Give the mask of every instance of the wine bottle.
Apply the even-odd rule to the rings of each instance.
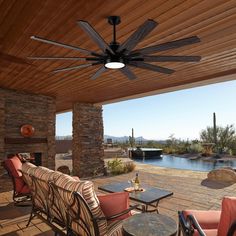
[[[134,190],[136,191],[140,189],[140,183],[138,175],[138,173],[136,173],[136,176],[134,182]]]

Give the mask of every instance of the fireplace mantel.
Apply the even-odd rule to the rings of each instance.
[[[5,143],[8,144],[30,144],[43,143],[47,143],[47,138],[31,138],[33,137],[29,138],[14,138],[6,137],[5,139]]]

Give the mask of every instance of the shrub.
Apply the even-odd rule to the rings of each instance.
[[[135,164],[133,162],[125,163],[127,164],[122,163],[122,161],[117,158],[113,159],[115,160],[109,161],[107,163],[107,167],[109,172],[113,175],[117,175],[130,172],[134,170],[135,168]]]
[[[232,155],[236,156],[236,149],[231,149],[230,151],[230,155]]]
[[[201,153],[203,150],[203,148],[201,144],[199,143],[193,143],[189,146],[188,151],[190,153]]]
[[[171,154],[175,153],[175,149],[170,147],[164,147],[163,150],[163,152],[167,154]]]
[[[131,172],[135,169],[136,166],[135,165],[133,162],[129,162],[125,164],[125,171],[126,173]]]
[[[124,173],[124,166],[122,162],[122,161],[117,158],[111,161],[108,161],[107,164],[108,170],[112,173],[110,174],[116,175]]]

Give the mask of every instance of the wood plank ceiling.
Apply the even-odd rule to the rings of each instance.
[[[115,1],[103,0],[0,0],[0,87],[53,96],[56,98],[57,112],[71,109],[74,102],[78,101],[82,102],[101,103],[130,96],[139,96],[139,94],[166,89],[195,82],[214,80],[218,77],[223,79],[229,75],[231,80],[236,78],[236,1],[216,0],[193,0],[189,1],[183,0],[134,0],[130,1],[124,0]],[[117,41],[122,42],[147,19],[153,19],[160,24],[136,48],[162,43],[196,35],[201,38],[201,43],[163,52],[157,55],[198,55],[203,57],[199,63],[169,62],[153,63],[176,70],[173,74],[167,75],[142,69],[131,68],[138,78],[131,81],[118,71],[109,70],[95,80],[89,79],[100,66],[96,66],[60,73],[51,73],[52,69],[81,64],[81,62],[65,61],[36,61],[28,60],[26,56],[85,56],[78,52],[31,40],[29,36],[34,35],[99,52],[97,45],[84,33],[76,23],[79,19],[88,21],[102,36],[109,44],[112,39],[112,28],[105,18],[110,15],[121,15],[121,23],[117,28]]]

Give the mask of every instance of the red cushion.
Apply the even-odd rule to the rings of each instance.
[[[4,163],[7,168],[10,172],[10,174],[14,177],[18,177],[22,176],[22,174],[19,170],[23,169],[22,168],[22,164],[20,160],[17,156],[15,156],[11,158],[5,160]]]
[[[218,230],[218,236],[226,236],[229,229],[231,225],[236,219],[236,197],[224,197],[222,203],[222,211],[219,225]],[[236,236],[236,232],[235,231],[234,236]]]
[[[203,230],[206,236],[217,236],[217,229],[206,229],[204,230]],[[199,236],[199,234],[197,230],[194,230],[194,232],[193,236]]]
[[[217,229],[220,219],[221,211],[215,211],[211,210],[207,211],[195,210],[187,210],[183,211],[183,213],[185,217],[188,215],[194,215],[202,229]]]
[[[10,172],[10,175],[13,176],[15,184],[15,190],[17,193],[21,193],[23,186],[24,188],[25,183],[22,177],[22,173],[19,170],[23,169],[22,168],[22,164],[20,160],[17,156],[14,156],[14,157],[7,159],[4,162],[4,164],[9,172]]]
[[[25,183],[22,177],[18,177],[20,178],[14,178],[15,184],[15,191],[18,193],[22,193],[22,190],[26,184]]]
[[[29,187],[25,184],[19,193],[23,194],[27,194],[31,192],[30,191]]]
[[[100,206],[105,216],[107,217],[120,213],[125,210],[129,208],[129,193],[125,192],[120,192],[116,193],[112,193],[104,195],[99,195],[98,198],[100,202]],[[131,217],[131,213],[130,212],[126,214],[116,218],[113,220],[121,220],[129,217],[130,215]]]

